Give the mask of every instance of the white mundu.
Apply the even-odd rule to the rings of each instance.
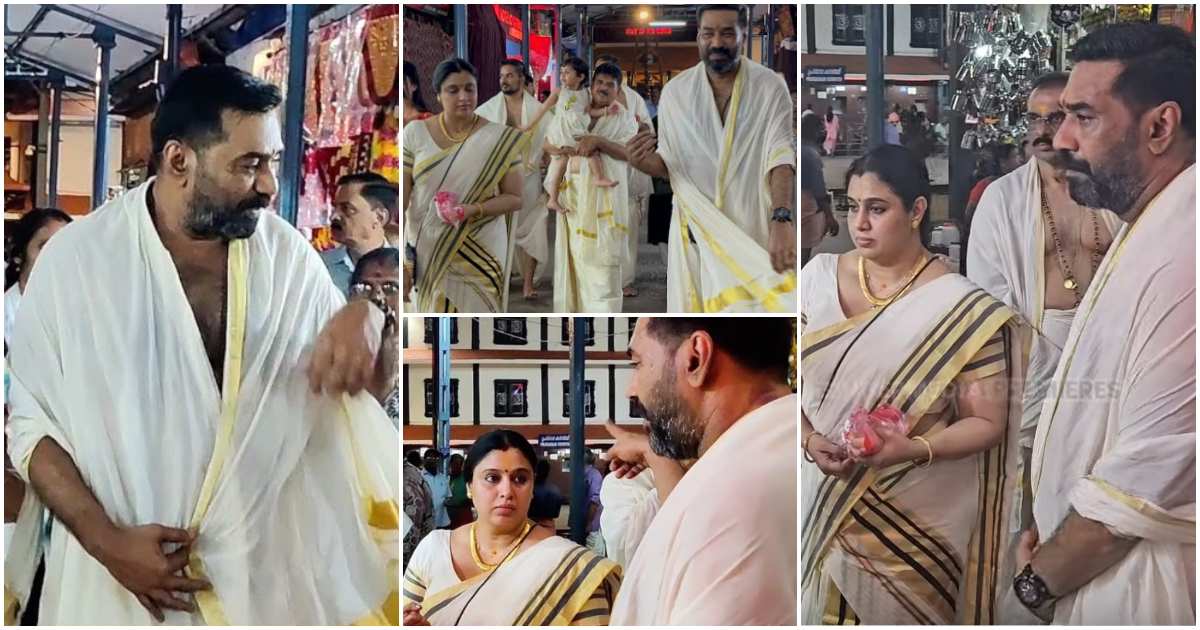
[[[1056,602],[1053,623],[1079,625],[1195,625],[1196,317],[1196,173],[1194,164],[1178,175],[1130,225],[1119,232],[1079,308],[1038,422],[1032,460],[1033,511],[1041,542],[1047,542],[1072,510],[1085,518],[1102,523],[1115,535],[1140,539],[1125,557],[1083,586]]]
[[[621,313],[623,300],[621,281],[621,271],[626,255],[630,210],[628,164],[599,151],[606,175],[617,182],[615,186],[606,188],[594,185],[590,160],[572,157],[571,163],[578,164],[578,173],[568,166],[559,200],[570,212],[557,214],[555,244],[555,268],[553,292],[554,311],[562,312]],[[604,115],[596,120],[589,132],[623,146],[636,133],[637,127],[633,117],[623,106],[614,102],[617,113]]]
[[[1023,448],[1031,448],[1041,405],[1075,315],[1075,310],[1046,309],[1044,305],[1046,280],[1044,246],[1046,240],[1041,203],[1041,183],[1037,158],[989,184],[978,205],[972,224],[967,256],[967,276],[974,283],[1021,314],[1037,333],[1030,352],[1029,379],[1025,390],[1021,422],[1020,443]],[[1116,214],[1106,210],[1093,210],[1110,234],[1115,234],[1123,223]]]
[[[792,270],[780,275],[773,270],[767,248],[771,207],[769,172],[777,166],[795,166],[795,140],[792,102],[783,79],[767,68],[742,55],[724,124],[716,110],[714,94],[702,62],[668,81],[660,98],[658,151],[668,169],[674,198],[668,249],[668,312],[796,312],[796,275]]]
[[[641,231],[640,226],[645,221],[648,209],[650,195],[653,191],[652,180],[649,175],[631,167],[628,171],[631,182],[629,186],[631,199],[630,222],[626,253],[624,259],[625,264],[622,269],[622,286],[630,286],[635,279],[638,248]],[[627,107],[639,126],[643,123],[653,129],[653,122],[644,98],[633,88],[625,82],[621,86]]]
[[[628,566],[660,506],[652,468],[647,468],[632,478],[620,479],[611,474],[604,477],[600,493],[600,502],[603,507],[600,516],[600,530],[605,542],[605,555],[623,567]]]
[[[554,112],[548,112],[530,134],[530,139],[523,154],[521,167],[522,189],[522,207],[514,215],[513,244],[538,262],[534,279],[541,279],[549,260],[549,245],[548,241],[546,199],[540,174],[543,155],[543,139]],[[491,122],[501,125],[508,125],[508,112],[505,102],[505,95],[501,92],[478,107],[476,113]],[[540,106],[539,102],[525,91],[520,92],[523,97],[521,120],[516,121],[518,126],[523,126],[535,116]]]
[[[611,617],[611,625],[697,625],[708,626],[765,625],[797,625],[797,416],[797,395],[790,394],[756,408],[735,422],[692,466],[661,505],[627,568]]]
[[[321,327],[345,304],[318,256],[301,234],[273,213],[263,211],[253,236],[229,242],[227,326],[222,386],[218,384],[174,263],[155,229],[146,202],[153,179],[63,229],[41,255],[18,314],[10,358],[12,374],[8,447],[12,461],[26,481],[31,453],[43,438],[52,438],[69,454],[90,490],[116,525],[160,524],[197,531],[187,574],[207,578],[214,589],[196,595],[196,614],[164,609],[167,625],[329,625],[398,623],[399,436],[378,403],[367,394],[336,397],[311,395],[305,369]],[[155,625],[150,615],[60,522],[54,525],[47,545],[39,622],[48,625]],[[37,563],[14,563],[21,554],[5,556],[6,599],[28,596],[23,588]],[[24,519],[17,527],[40,527],[40,513]]]

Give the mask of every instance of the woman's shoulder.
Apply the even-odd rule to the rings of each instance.
[[[424,559],[432,558],[434,554],[448,547],[450,543],[451,531],[444,529],[435,529],[425,536],[418,545],[411,561],[416,562],[419,558]]]
[[[822,253],[814,256],[801,268],[801,279],[802,285],[814,288],[818,285],[827,284],[831,278],[836,278],[837,272],[843,256],[838,254],[828,253]],[[846,254],[847,257],[854,254]]]
[[[431,138],[427,125],[432,116],[431,114],[428,118],[414,120],[404,126],[403,131],[403,138],[406,149],[411,147],[415,148]]]

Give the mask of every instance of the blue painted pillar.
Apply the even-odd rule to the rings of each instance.
[[[585,472],[587,464],[584,453],[585,449],[585,380],[586,324],[587,318],[575,317],[572,321],[570,353],[570,415],[569,434],[572,489],[570,499],[570,538],[582,546],[586,543],[588,520],[588,488]]]
[[[284,149],[279,180],[279,215],[294,226],[297,220],[299,200],[303,169],[303,124],[305,100],[309,26],[313,5],[288,4],[287,39],[288,69],[284,115],[283,137]]]
[[[97,52],[95,106],[95,117],[92,191],[91,200],[92,210],[106,202],[108,185],[107,156],[109,125],[109,87],[111,71],[111,52],[115,45],[115,32],[106,26],[96,25],[91,37],[96,46]]]

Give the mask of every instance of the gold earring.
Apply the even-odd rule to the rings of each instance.
[[[919,219],[911,222],[911,226],[913,230],[917,229],[920,223]]]

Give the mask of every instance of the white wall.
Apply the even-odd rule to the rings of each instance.
[[[861,55],[865,54],[865,46],[842,46],[833,44],[833,5],[814,5],[816,52],[830,54],[850,54]],[[909,47],[911,6],[896,4],[894,8],[894,26],[885,24],[885,28],[894,28],[894,54],[898,56],[913,56],[936,57],[936,50]],[[802,53],[807,50],[807,29],[804,22],[806,11],[801,10],[800,32],[802,33]],[[884,15],[886,21],[886,9]]]
[[[60,138],[58,190],[60,194],[89,196],[92,192],[94,137],[94,125],[89,122],[65,122],[61,125]],[[120,122],[110,122],[107,151],[108,173],[108,182],[110,186],[120,184],[120,174],[122,150],[122,131]]]

